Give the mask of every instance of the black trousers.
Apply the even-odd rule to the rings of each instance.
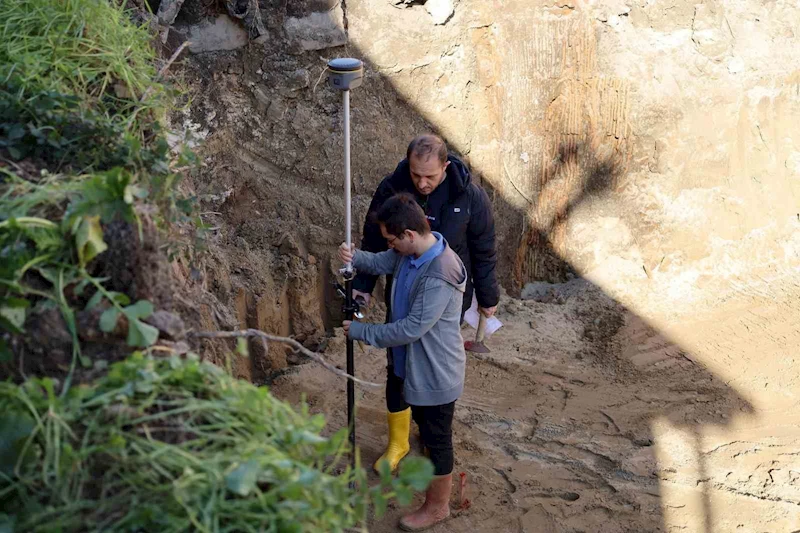
[[[422,442],[429,452],[431,461],[434,466],[434,474],[438,476],[451,474],[454,464],[454,457],[452,441],[452,424],[454,413],[455,401],[443,405],[429,406],[421,406],[409,405],[405,400],[403,393],[404,380],[395,375],[393,365],[388,365],[387,373],[386,399],[388,410],[393,413],[405,410],[410,407],[414,422],[418,425]]]

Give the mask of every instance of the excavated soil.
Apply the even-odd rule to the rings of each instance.
[[[587,281],[578,279],[556,286],[537,301],[504,298],[498,314],[505,326],[489,339],[489,355],[469,354],[465,393],[457,403],[454,430],[456,474],[465,473],[469,509],[459,510],[460,494],[455,485],[451,502],[454,517],[433,532],[580,532],[605,533],[675,531],[795,531],[784,527],[796,521],[791,510],[799,511],[797,449],[764,435],[711,443],[702,436],[727,427],[733,419],[753,416],[753,406],[679,347]],[[313,412],[326,413],[331,431],[346,424],[345,382],[318,366],[309,363],[273,382],[273,393],[296,403],[304,394]],[[381,454],[386,440],[383,390],[357,387],[357,442],[366,465]],[[741,507],[741,515],[712,516],[711,496],[723,493],[772,505],[771,519]],[[381,383],[385,381],[385,358],[383,350],[356,347],[357,376]],[[370,525],[371,532],[397,531],[395,522],[404,510],[392,506],[386,516]],[[343,368],[345,348],[340,328],[326,355]],[[663,493],[677,491],[698,504],[674,502]],[[374,308],[371,319],[379,321],[382,311]],[[412,430],[412,453],[417,453],[416,438]],[[467,327],[462,331],[466,339],[475,332]]]

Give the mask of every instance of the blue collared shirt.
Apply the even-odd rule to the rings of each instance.
[[[445,243],[442,235],[437,232],[431,232],[438,241],[418,258],[411,256],[404,257],[393,285],[394,296],[392,312],[392,321],[396,322],[407,317],[410,310],[410,291],[421,267],[441,254],[445,248]],[[406,346],[399,346],[392,349],[394,373],[398,378],[405,379]]]

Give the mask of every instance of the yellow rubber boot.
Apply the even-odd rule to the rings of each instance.
[[[392,473],[396,470],[400,461],[407,455],[410,449],[409,440],[410,432],[411,410],[412,409],[408,408],[397,413],[387,412],[387,418],[389,433],[389,442],[386,450],[382,456],[376,461],[373,467],[376,472],[379,472],[379,463],[384,460],[388,460]]]

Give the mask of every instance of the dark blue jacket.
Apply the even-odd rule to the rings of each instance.
[[[463,162],[451,154],[448,158],[451,164],[447,167],[445,180],[428,196],[419,195],[411,180],[408,160],[401,161],[393,173],[382,180],[373,197],[364,227],[361,249],[373,253],[381,252],[388,248],[386,240],[381,235],[380,228],[371,215],[392,195],[402,192],[412,193],[427,214],[432,231],[440,232],[463,262],[469,275],[463,299],[462,312],[469,309],[474,289],[480,307],[492,307],[499,302],[499,289],[496,273],[497,259],[494,224],[491,205],[486,192],[478,185],[473,183],[469,170]],[[371,294],[378,277],[358,272],[352,286],[357,290]],[[387,276],[386,298],[387,306],[390,299],[391,277]]]

